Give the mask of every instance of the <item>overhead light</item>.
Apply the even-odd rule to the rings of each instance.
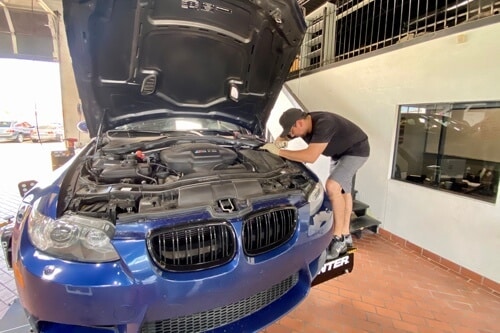
[[[466,0],[458,4],[448,8],[447,11],[453,10],[459,7],[461,7],[468,4],[469,3],[475,0]]]

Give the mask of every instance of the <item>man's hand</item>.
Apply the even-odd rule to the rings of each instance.
[[[275,143],[267,143],[260,147],[260,149],[261,149],[269,151],[271,153],[279,156],[279,152],[280,150],[276,145]]]
[[[288,141],[284,140],[281,140],[277,139],[274,143],[278,148],[282,149],[287,147]]]

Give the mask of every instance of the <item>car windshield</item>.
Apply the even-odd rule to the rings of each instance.
[[[117,127],[115,130],[121,130],[128,131],[132,130],[137,131],[143,131],[160,132],[158,133],[173,131],[203,131],[207,130],[212,131],[234,131],[245,132],[244,129],[236,125],[223,121],[211,119],[190,118],[184,117],[186,118],[171,118],[156,120],[140,121]]]

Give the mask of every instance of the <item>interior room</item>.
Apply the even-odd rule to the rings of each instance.
[[[394,0],[146,1],[0,0],[0,60],[14,60],[8,67],[20,66],[0,78],[0,151],[5,157],[0,194],[0,233],[3,251],[0,255],[0,333],[51,332],[267,332],[415,332],[499,332],[500,294],[500,81],[500,0]],[[321,112],[347,119],[365,132],[370,149],[366,161],[338,194],[353,199],[343,210],[351,227],[338,240],[351,243],[336,256],[330,254],[340,210],[331,186],[339,159],[350,154],[326,154],[338,141],[311,141],[311,132],[300,133]],[[302,110],[301,116],[287,125],[285,110]],[[313,161],[299,153],[316,154]]]

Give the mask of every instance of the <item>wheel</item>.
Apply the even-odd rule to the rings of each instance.
[[[16,139],[16,142],[21,143],[24,141],[24,137],[23,134],[20,133],[20,135],[19,133]]]
[[[32,139],[33,144],[34,143],[37,143],[39,141],[36,139]]]
[[[64,141],[62,135],[57,135],[56,137],[56,141],[59,142],[63,142]]]

